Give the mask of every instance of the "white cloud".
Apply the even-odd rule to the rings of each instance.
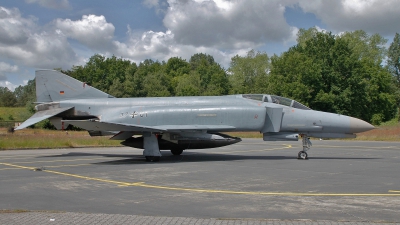
[[[154,8],[157,14],[165,13],[166,9],[167,7],[168,9],[168,5],[166,1],[167,0],[143,0],[142,4],[143,3],[146,6],[150,8]]]
[[[382,35],[393,35],[396,31],[400,30],[400,15],[398,11],[399,0],[387,0],[383,1],[379,0],[351,0],[329,1],[317,0],[313,1],[303,0],[299,0],[299,6],[306,12],[312,13],[322,20],[322,22],[328,25],[328,29],[333,29],[338,32],[343,31],[363,30],[372,33],[379,33]]]
[[[276,42],[289,42],[295,40],[298,28],[294,27],[290,27],[285,21],[284,14],[285,7],[281,5],[282,1],[257,1],[253,0],[244,2],[238,1],[214,0],[216,1],[196,0],[168,0],[169,5],[163,22],[168,31],[164,32],[148,31],[140,33],[132,31],[128,25],[128,40],[125,42],[114,41],[113,44],[114,51],[110,51],[119,56],[133,60],[137,62],[149,58],[160,60],[167,60],[171,57],[177,56],[188,59],[194,54],[200,52],[212,55],[216,61],[226,67],[229,65],[230,59],[234,55],[238,54],[242,55],[252,48],[262,45],[269,41]],[[158,0],[146,0],[142,2],[150,7],[156,7],[160,4]]]
[[[20,13],[18,9],[14,8],[15,9],[8,9],[0,6],[0,43],[6,45],[14,45],[26,43],[29,37],[30,32],[28,28],[31,27],[35,27],[33,19],[28,19],[22,18]]]
[[[81,43],[95,50],[109,50],[111,46],[111,42],[114,36],[115,27],[110,23],[107,22],[105,16],[87,15],[83,15],[81,20],[73,21],[69,19],[58,19],[54,22],[56,27],[66,36],[77,40]]]
[[[285,6],[283,4],[284,1],[275,0],[265,1],[254,0],[242,1],[231,1],[223,0],[211,1],[199,0],[191,1],[169,0],[169,7],[166,15],[163,21],[166,28],[170,30],[175,36],[176,43],[187,45],[223,48],[233,48],[237,49],[253,47],[268,42],[281,42],[291,37],[291,34],[294,28],[288,25],[284,17]]]
[[[237,54],[244,55],[248,50],[274,44],[290,46],[295,41],[298,28],[288,25],[284,15],[286,7],[298,6],[305,12],[313,13],[325,24],[327,29],[338,33],[342,31],[362,29],[368,32],[392,35],[400,30],[400,15],[397,11],[398,0],[339,0],[335,1],[315,0],[249,0],[245,1],[235,0],[141,0],[142,4],[152,8],[157,12],[163,12],[163,23],[166,30],[158,31],[133,30],[128,26],[127,37],[115,37],[115,26],[102,15],[93,15],[88,13],[77,20],[65,18],[56,18],[48,24],[40,25],[37,18],[22,15],[18,9],[0,7],[0,73],[13,73],[20,72],[25,68],[58,68],[69,69],[73,65],[82,65],[88,57],[96,53],[108,56],[114,55],[139,62],[150,58],[156,60],[167,60],[171,57],[177,56],[187,59],[194,54],[200,52],[212,55],[218,63],[227,67],[232,56]],[[68,0],[24,0],[28,3],[34,3],[49,8],[66,8],[70,7]],[[0,85],[7,85],[1,80]],[[11,83],[6,84],[12,88]]]
[[[1,81],[0,79],[0,86],[3,87],[7,87],[10,91],[14,91],[19,85],[12,84],[11,82],[7,81]]]
[[[37,21],[34,17],[24,18],[18,9],[9,9],[2,7],[0,7],[0,34],[0,60],[14,61],[14,64],[40,68],[55,68],[59,67],[68,68],[80,61],[72,49],[66,37],[55,30],[46,26],[42,28],[37,25]]]
[[[18,66],[16,65],[11,65],[9,64],[4,62],[0,62],[0,72],[17,72],[18,70]]]
[[[25,0],[26,3],[31,3],[29,4],[35,3],[39,4],[41,6],[46,8],[59,9],[68,9],[70,8],[69,1],[67,0]]]

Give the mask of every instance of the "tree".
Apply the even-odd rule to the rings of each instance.
[[[270,67],[270,61],[268,56],[266,53],[256,52],[254,50],[250,50],[245,57],[237,56],[239,55],[234,56],[231,60],[230,68],[228,70],[229,75],[230,73],[229,80],[232,87],[230,93],[234,94],[243,93],[267,93],[267,86],[268,74]]]
[[[316,27],[312,27],[308,29],[306,29],[302,28],[298,31],[296,40],[298,45],[305,47],[307,41],[316,37],[316,36],[319,32],[317,28]]]
[[[171,96],[171,94],[168,89],[169,89],[169,80],[168,76],[163,72],[161,71],[157,71],[155,72],[147,75],[144,81],[144,83],[143,87],[147,97],[164,97]]]
[[[294,98],[314,109],[353,116],[364,120],[371,121],[376,124],[391,119],[395,115],[396,109],[394,102],[393,86],[390,82],[390,75],[387,70],[380,65],[378,60],[373,60],[369,57],[362,57],[357,53],[354,52],[354,46],[348,39],[325,32],[318,32],[310,38],[303,42],[291,48],[280,56],[275,56],[271,58],[272,68],[269,78],[268,87],[271,93],[287,97]]]
[[[346,40],[350,49],[351,49],[355,57],[361,60],[367,60],[374,63],[381,64],[386,56],[386,52],[385,44],[387,43],[387,39],[384,38],[378,34],[368,35],[365,31],[361,30],[357,30],[352,32],[345,32],[338,37]]]
[[[0,87],[0,106],[5,107],[13,107],[17,104],[17,100],[13,92],[11,91],[6,87]]]
[[[84,66],[73,66],[72,70],[68,71],[61,71],[64,73],[69,75],[74,78],[87,83],[92,86],[96,88],[105,92],[108,92],[110,87],[117,78],[122,84],[125,80],[126,68],[131,66],[131,61],[127,60],[113,56],[109,58],[98,54],[94,54]]]
[[[399,33],[396,33],[396,34],[393,41],[390,45],[388,52],[388,54],[387,65],[389,70],[392,74],[396,83],[397,87],[400,88],[400,37]]]
[[[135,63],[131,63],[130,65],[126,67],[125,72],[125,81],[123,84],[124,93],[123,97],[134,97],[135,95],[135,88],[134,79],[134,75],[137,70],[137,66]]]
[[[31,80],[29,80],[27,85],[23,86],[19,86],[14,90],[14,94],[16,98],[17,101],[16,106],[26,106],[27,104],[31,105],[32,103],[36,101],[36,92],[35,79]]]
[[[124,96],[124,86],[120,81],[118,78],[115,78],[112,84],[109,88],[108,94],[109,94],[117,98],[120,98]]]
[[[199,53],[192,56],[189,62],[191,66],[191,73],[189,77],[199,77],[200,81],[199,88],[199,93],[196,95],[227,95],[230,87],[228,77],[225,71],[219,64],[215,62],[213,57],[209,55],[201,53]]]
[[[148,74],[154,73],[159,71],[162,70],[163,64],[157,61],[154,61],[150,59],[147,59],[142,62],[139,65],[133,77],[133,87],[134,97],[146,97],[147,93],[144,87],[145,84],[145,80]]]
[[[200,74],[195,71],[190,72],[190,74],[185,74],[177,78],[177,86],[175,92],[177,96],[196,96],[200,95],[201,90],[201,79]]]

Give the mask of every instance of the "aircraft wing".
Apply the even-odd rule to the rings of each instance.
[[[136,125],[118,123],[104,122],[103,122],[95,120],[63,120],[63,122],[82,128],[86,130],[97,131],[126,131],[147,132],[165,132],[165,130],[157,129],[153,127],[148,126]]]
[[[57,115],[68,110],[73,108],[74,107],[69,107],[67,108],[60,108],[52,109],[41,111],[36,112],[34,115],[20,125],[14,130],[20,130],[30,126],[41,121]]]
[[[227,131],[232,131],[236,129],[236,127],[224,125],[163,125],[161,126],[155,126],[155,128],[165,130],[169,132],[192,132],[205,130],[210,131],[220,131],[218,132]]]
[[[63,122],[82,128],[86,130],[95,131],[107,131],[142,132],[193,132],[205,130],[216,131],[230,131],[236,129],[236,128],[232,126],[220,125],[173,125],[153,126],[149,126],[126,124],[119,123],[105,122],[94,120],[63,120]]]

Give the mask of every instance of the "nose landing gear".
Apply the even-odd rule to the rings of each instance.
[[[308,137],[304,134],[300,134],[300,135],[302,138],[302,140],[303,150],[298,153],[298,159],[302,159],[304,160],[308,159],[308,155],[307,152],[310,148],[312,145],[312,144]]]

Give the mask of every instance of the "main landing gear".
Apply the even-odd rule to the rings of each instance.
[[[171,151],[172,154],[176,156],[181,155],[183,153],[184,149],[180,148],[172,148]]]
[[[311,141],[309,139],[306,134],[301,134],[302,140],[303,150],[298,153],[298,159],[302,159],[304,160],[308,159],[308,155],[307,152],[310,148],[312,145]]]
[[[143,134],[144,141],[143,144],[144,148],[143,155],[144,155],[147,162],[158,162],[162,156],[160,151],[157,138],[155,134],[147,133]]]

